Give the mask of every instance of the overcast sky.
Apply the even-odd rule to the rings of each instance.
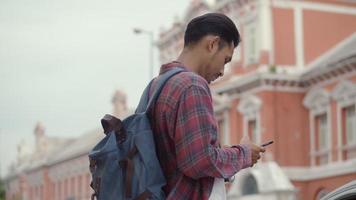
[[[0,158],[1,175],[5,174],[10,161],[14,161],[16,156],[16,145],[23,139],[33,144],[33,129],[38,121],[43,122],[48,136],[76,137],[100,125],[100,118],[106,113],[111,113],[112,109],[110,101],[115,89],[123,89],[128,95],[128,102],[131,109],[137,105],[141,93],[148,81],[149,39],[144,35],[133,35],[132,27],[139,27],[154,31],[156,40],[160,27],[169,27],[172,23],[175,16],[183,17],[190,0],[169,1],[165,0],[135,1],[109,0],[100,1],[96,0],[0,0]],[[155,71],[159,69],[158,54],[155,50]]]

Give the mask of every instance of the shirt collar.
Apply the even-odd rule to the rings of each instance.
[[[163,64],[160,69],[159,75],[160,73],[160,75],[166,72],[175,67],[181,68],[185,70],[186,71],[191,72],[191,70],[186,67],[181,63],[177,61],[175,61],[165,64]]]

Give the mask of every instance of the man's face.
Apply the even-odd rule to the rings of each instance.
[[[231,61],[234,50],[234,46],[232,42],[229,44],[225,42],[222,47],[219,47],[212,55],[207,67],[206,74],[205,76],[209,84],[224,74],[224,66]]]

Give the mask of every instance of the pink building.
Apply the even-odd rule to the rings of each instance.
[[[12,168],[10,175],[6,179],[6,200],[87,200],[91,198],[92,190],[90,187],[91,177],[89,171],[89,165],[88,152],[103,138],[104,134],[101,127],[84,134],[78,138],[73,139],[57,138],[53,138],[46,136],[44,126],[38,123],[34,131],[35,139],[35,148],[31,149],[25,144],[19,144],[18,149],[18,157],[17,161]],[[114,95],[112,100],[113,106],[113,115],[123,119],[129,112],[126,103],[126,96],[122,91],[117,91]]]
[[[193,17],[210,11],[226,13],[237,24],[243,41],[236,51],[232,61],[226,69],[225,76],[212,85],[215,103],[215,112],[219,122],[221,144],[237,144],[244,133],[257,143],[274,140],[274,144],[268,147],[262,164],[238,174],[235,182],[229,186],[228,198],[233,199],[264,199],[268,196],[272,199],[299,199],[303,200],[318,199],[339,186],[356,179],[356,116],[355,112],[356,102],[356,5],[355,1],[320,0],[223,0],[209,1],[193,0],[182,21],[177,21],[170,29],[163,32],[158,43],[162,63],[167,62],[176,58],[183,46],[184,26]]]

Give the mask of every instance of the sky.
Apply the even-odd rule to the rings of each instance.
[[[22,141],[33,145],[34,139],[33,131],[37,122],[41,122],[44,126],[48,136],[62,137],[77,137],[95,128],[100,127],[100,119],[104,114],[112,112],[111,98],[116,89],[120,89],[127,93],[129,107],[133,108],[138,104],[139,98],[148,81],[149,65],[149,39],[147,35],[135,35],[133,31],[134,26],[153,31],[157,41],[159,31],[162,27],[169,28],[176,17],[182,18],[191,0],[168,1],[164,0],[136,1],[108,0],[101,1],[95,0],[0,0],[0,175],[4,176],[10,163],[16,160],[16,146]],[[154,55],[154,70],[157,74],[159,67],[158,52],[155,48]]]

